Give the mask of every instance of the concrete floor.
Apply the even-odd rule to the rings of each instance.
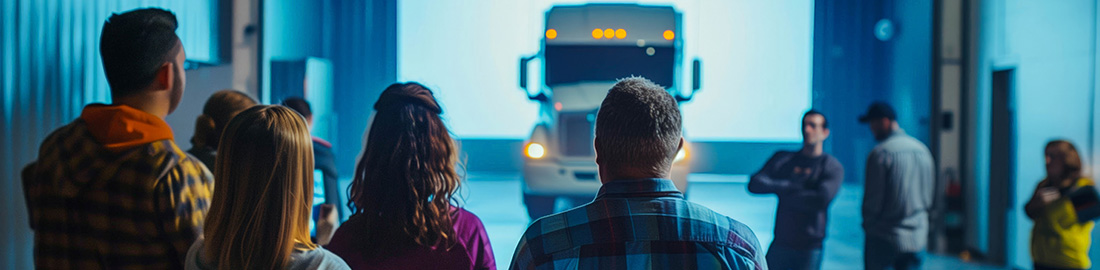
[[[470,173],[468,181],[458,195],[462,206],[480,217],[487,229],[499,269],[507,269],[519,238],[526,228],[529,221],[521,201],[520,186],[517,174],[505,174]],[[744,223],[754,230],[765,251],[773,236],[774,218],[777,200],[775,196],[760,196],[749,194],[745,188],[746,176],[694,174],[689,177],[689,201],[701,204]],[[822,269],[862,269],[863,232],[860,226],[860,207],[862,196],[861,185],[844,185],[831,207],[828,235],[825,245],[825,256]],[[950,269],[954,270],[977,269],[1003,269],[995,267],[963,262],[955,258],[937,255],[924,255],[924,269]],[[559,207],[564,208],[566,203],[560,200]]]

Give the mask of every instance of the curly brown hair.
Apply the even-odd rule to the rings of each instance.
[[[411,247],[416,246],[450,248],[456,242],[452,216],[452,196],[458,189],[461,179],[456,169],[458,159],[457,146],[440,116],[442,111],[431,90],[415,82],[392,84],[384,90],[374,107],[376,114],[370,127],[364,148],[357,165],[353,181],[349,189],[349,206],[359,218],[367,237],[358,241],[371,255],[395,251],[393,247]]]

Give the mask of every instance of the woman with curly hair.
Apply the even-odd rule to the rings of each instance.
[[[458,151],[456,144],[440,116],[443,111],[430,90],[418,83],[396,83],[386,88],[374,106],[376,112],[349,191],[349,206],[355,212],[336,232],[327,248],[341,257],[354,269],[496,269],[489,241],[483,225],[477,216],[453,204],[452,199],[462,180],[456,170]]]

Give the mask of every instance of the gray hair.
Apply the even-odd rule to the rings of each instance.
[[[667,90],[642,77],[631,77],[619,81],[609,90],[598,112],[595,130],[599,164],[613,169],[632,168],[659,175],[667,173],[678,150],[682,132],[681,114],[677,102]]]

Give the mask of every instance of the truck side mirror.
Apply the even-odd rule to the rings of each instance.
[[[692,88],[689,95],[683,95],[684,90],[679,90],[674,97],[678,102],[684,102],[689,101],[694,98],[694,96],[701,88],[701,63],[699,59],[694,59],[692,65],[692,76],[691,74]]]
[[[528,65],[529,61],[535,57],[533,56],[529,57],[521,57],[519,64],[519,85],[521,89],[525,90],[527,89],[528,73]]]
[[[698,59],[694,59],[692,65],[692,97],[695,93],[701,89],[701,61]]]
[[[532,60],[539,56],[537,55],[533,55],[528,57],[521,57],[519,64],[519,85],[522,90],[526,93],[529,99],[534,100],[538,100],[542,101],[548,99],[546,95],[540,91],[537,95],[531,96],[528,90],[528,63]]]

